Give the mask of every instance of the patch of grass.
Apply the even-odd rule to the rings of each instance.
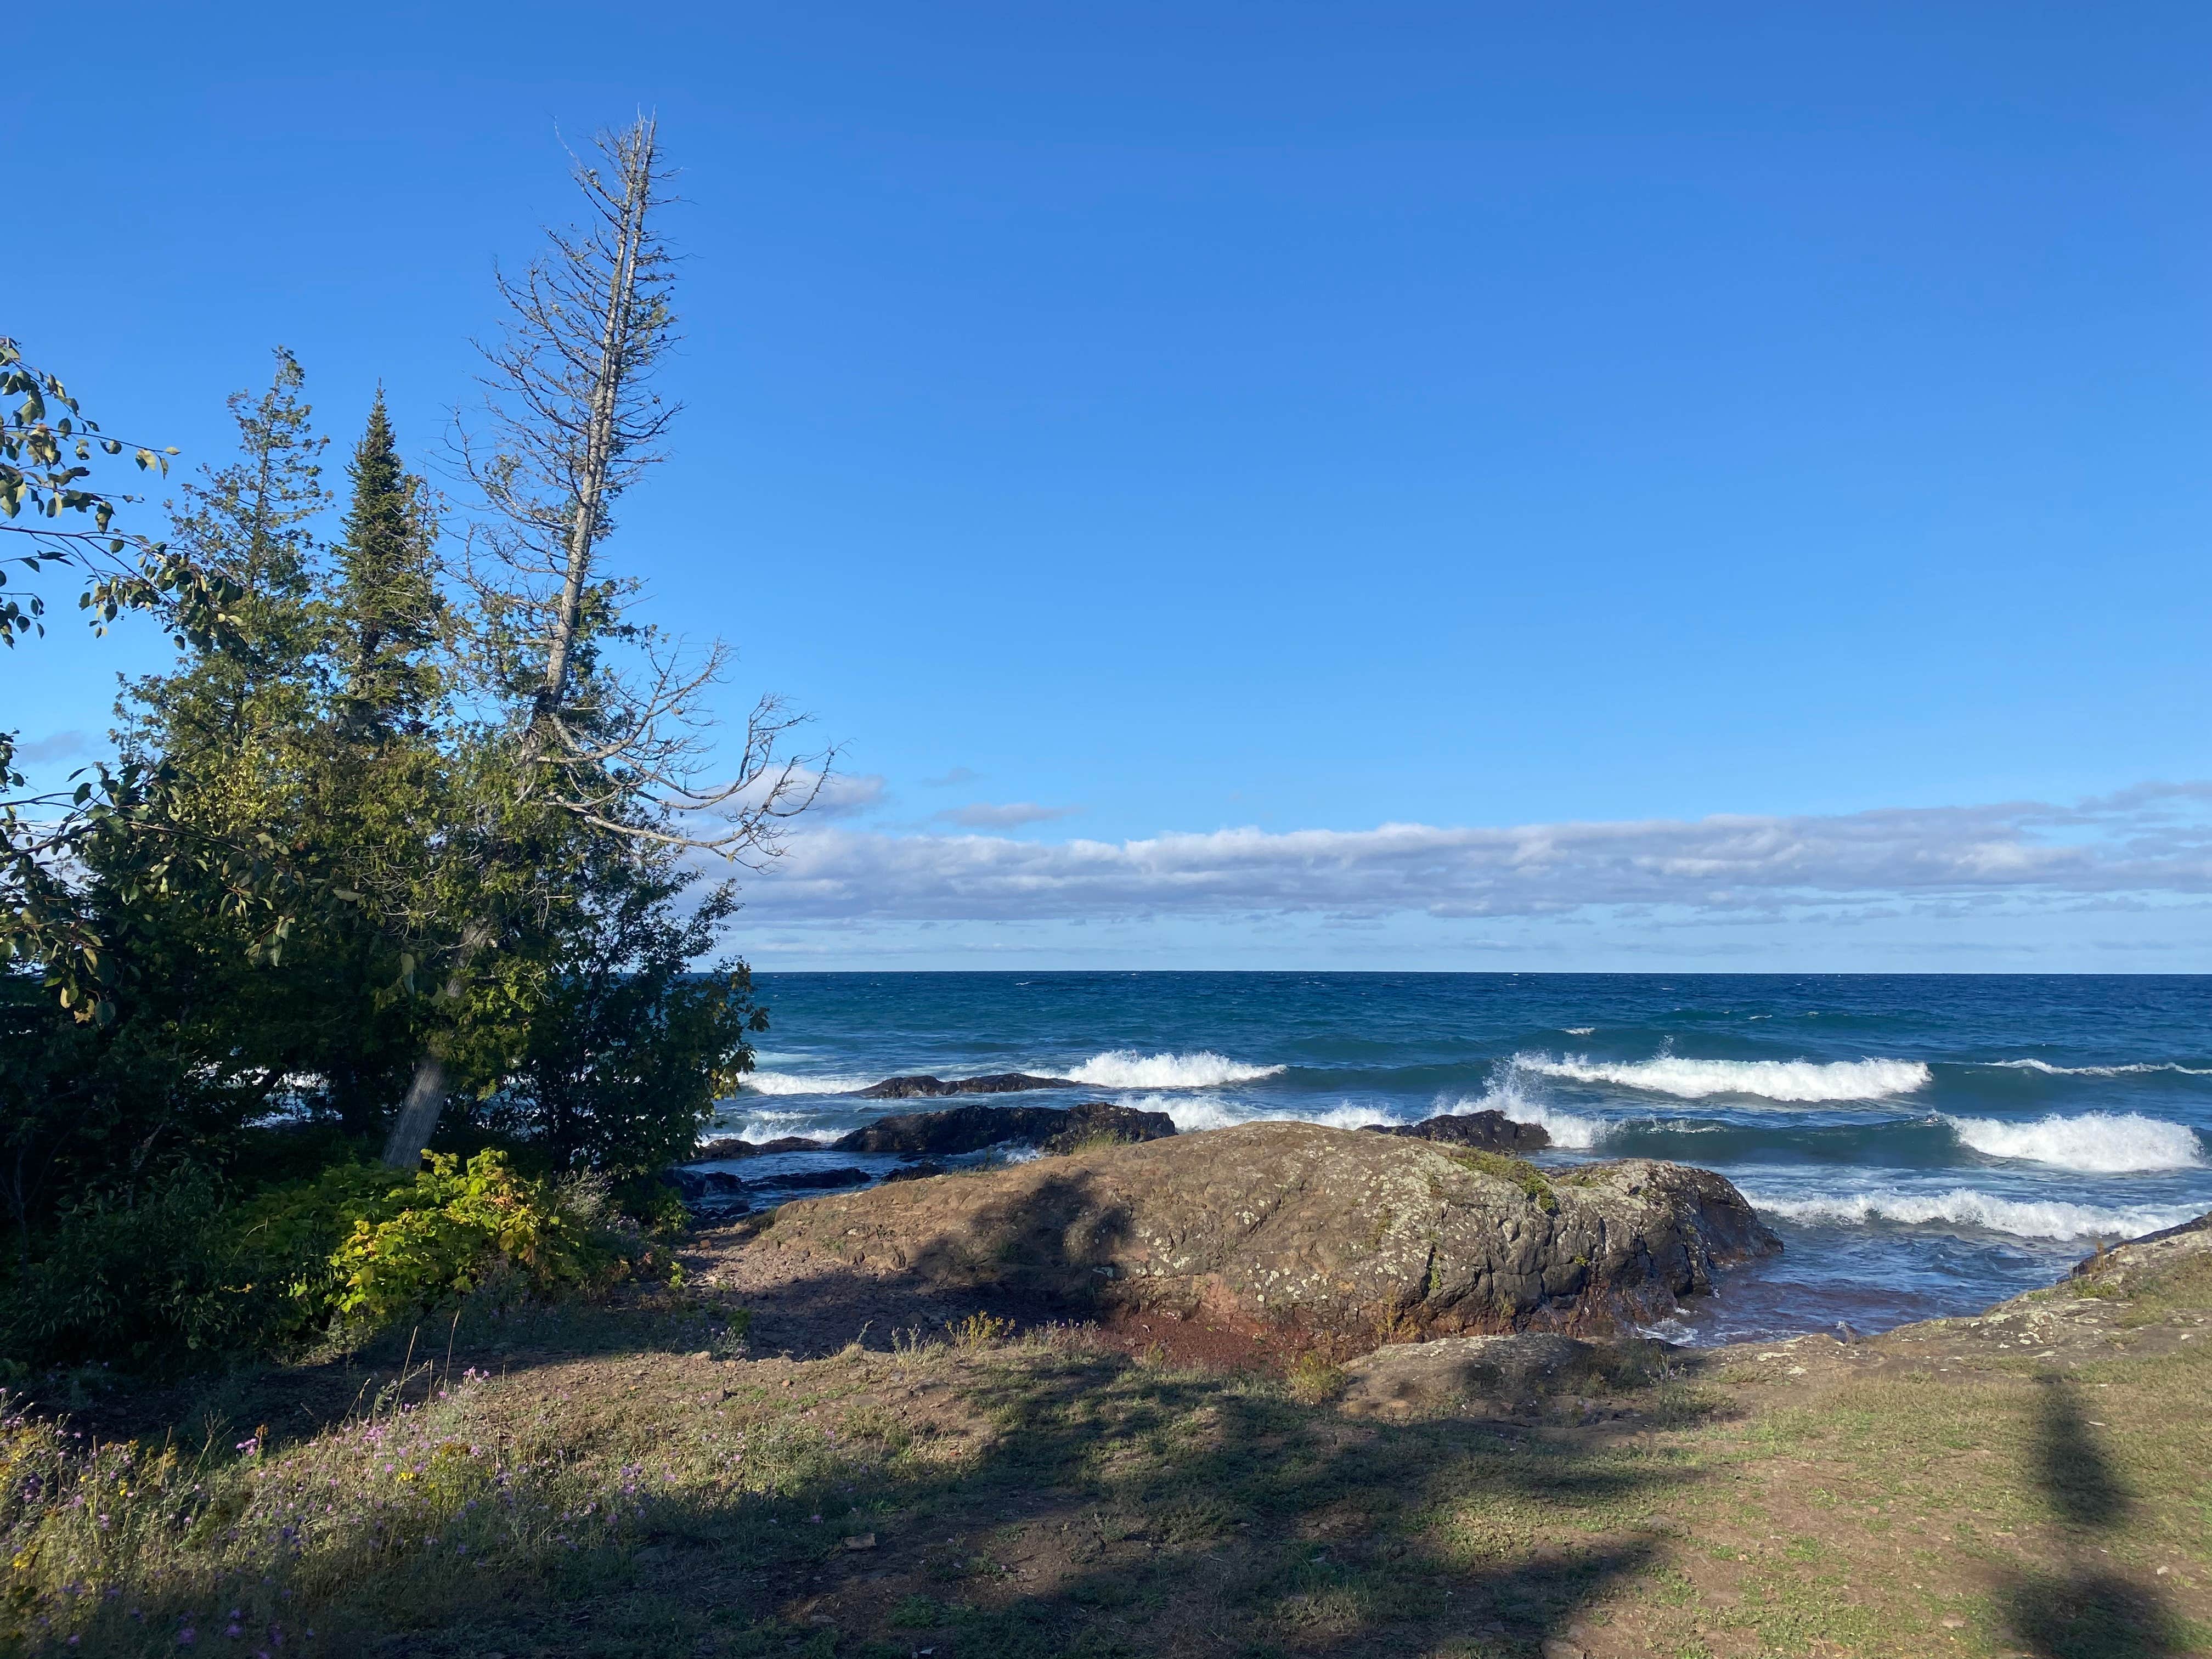
[[[1339,1414],[1322,1359],[1284,1379],[1137,1362],[1077,1332],[1016,1335],[1004,1318],[977,1315],[932,1338],[802,1363],[690,1358],[728,1309],[691,1293],[654,1292],[649,1303],[463,1328],[454,1374],[395,1382],[397,1354],[360,1373],[361,1401],[289,1437],[252,1432],[288,1412],[240,1384],[178,1433],[95,1448],[49,1418],[16,1414],[0,1431],[0,1653],[177,1655],[184,1628],[199,1649],[252,1653],[282,1632],[289,1650],[730,1656],[1141,1655],[1182,1650],[1337,1656],[1527,1654],[1575,1621],[1604,1632],[1600,1653],[2096,1653],[2089,1632],[2118,1632],[2144,1653],[2191,1652],[2211,1610],[2212,1358],[2196,1343],[2057,1370],[2031,1361],[1841,1351],[1788,1381],[1767,1369],[1725,1388],[1627,1369],[1599,1382],[1632,1395],[1636,1422],[1530,1426],[1449,1416],[1381,1423]],[[2177,1277],[2133,1304],[2193,1327],[2212,1310],[2212,1283]],[[514,1351],[503,1380],[470,1341]]]
[[[1445,1154],[1468,1168],[1508,1181],[1533,1200],[1545,1213],[1556,1213],[1559,1203],[1549,1176],[1532,1163],[1503,1154],[1476,1150],[1455,1148]]]

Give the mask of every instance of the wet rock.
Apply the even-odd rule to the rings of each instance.
[[[1071,1108],[968,1106],[890,1116],[848,1134],[832,1144],[839,1151],[952,1157],[1006,1144],[1033,1146],[1049,1152],[1065,1151],[1090,1139],[1134,1142],[1175,1135],[1175,1125],[1168,1115],[1095,1102]]]
[[[824,1170],[796,1171],[763,1179],[747,1185],[755,1192],[772,1188],[777,1189],[823,1189],[851,1187],[865,1184],[872,1179],[867,1170],[848,1166]]]
[[[915,1182],[785,1206],[770,1238],[784,1247],[823,1251],[858,1267],[908,1271],[945,1283],[994,1284],[1065,1300],[1221,1314],[1323,1338],[1346,1352],[1420,1337],[1537,1329],[1607,1333],[1671,1312],[1678,1297],[1709,1291],[1720,1265],[1780,1248],[1724,1177],[1685,1166],[1633,1159],[1547,1173],[1497,1154],[1304,1123],[1259,1122],[1018,1165],[954,1182]]]
[[[889,1182],[930,1178],[947,1173],[947,1166],[933,1160],[924,1159],[918,1162],[903,1165],[885,1175],[882,1181]]]
[[[739,1138],[720,1138],[700,1143],[695,1162],[728,1161],[772,1153],[822,1150],[823,1143],[808,1137],[782,1137],[763,1143],[753,1143]]]
[[[947,1080],[927,1075],[906,1075],[893,1077],[855,1092],[859,1098],[892,1099],[945,1097],[968,1094],[992,1094],[1079,1087],[1073,1080],[1015,1073],[1008,1073]]]
[[[1366,1125],[1368,1131],[1483,1150],[1506,1152],[1523,1152],[1546,1149],[1552,1145],[1550,1134],[1540,1126],[1514,1121],[1499,1110],[1487,1109],[1470,1113],[1440,1115],[1412,1125]]]

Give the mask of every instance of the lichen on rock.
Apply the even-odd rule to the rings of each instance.
[[[1733,1186],[1715,1173],[1645,1159],[1588,1164],[1548,1175],[1516,1160],[1300,1122],[1259,1122],[785,1206],[773,1236],[787,1247],[829,1249],[848,1262],[912,1271],[947,1283],[988,1284],[1064,1300],[1207,1313],[1283,1328],[1347,1353],[1411,1338],[1536,1328],[1608,1332],[1669,1312],[1680,1297],[1709,1291],[1719,1266],[1780,1248]]]

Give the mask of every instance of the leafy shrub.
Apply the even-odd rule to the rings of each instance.
[[[362,1216],[329,1260],[337,1279],[331,1310],[349,1321],[378,1326],[477,1289],[488,1273],[507,1268],[531,1291],[547,1294],[587,1289],[618,1275],[628,1265],[599,1219],[604,1189],[577,1181],[562,1188],[514,1175],[503,1152],[486,1151],[471,1158],[464,1169],[452,1154],[429,1154],[429,1168],[388,1196],[399,1206],[381,1218]]]
[[[0,1352],[20,1363],[67,1364],[99,1360],[135,1367],[171,1366],[195,1357],[285,1351],[337,1333],[359,1338],[394,1320],[472,1292],[493,1276],[522,1293],[549,1296],[596,1289],[627,1273],[663,1266],[659,1252],[611,1218],[602,1185],[586,1177],[551,1183],[517,1176],[502,1152],[483,1151],[466,1162],[439,1153],[415,1176],[349,1162],[228,1204],[217,1182],[203,1172],[184,1171],[133,1194],[92,1197],[66,1212],[39,1254],[0,1286]]]

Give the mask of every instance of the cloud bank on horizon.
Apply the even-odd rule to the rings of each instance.
[[[748,887],[748,909],[760,921],[792,924],[859,921],[930,923],[1304,915],[1350,919],[1420,915],[1434,918],[1543,917],[1595,909],[1676,908],[1716,915],[1914,900],[2129,903],[2212,895],[2212,782],[2154,783],[2069,805],[2039,802],[1879,810],[1824,816],[1754,816],[1465,828],[1391,823],[1358,830],[1228,829],[1121,841],[1039,841],[985,834],[884,833],[828,823],[793,836],[784,856]]]

